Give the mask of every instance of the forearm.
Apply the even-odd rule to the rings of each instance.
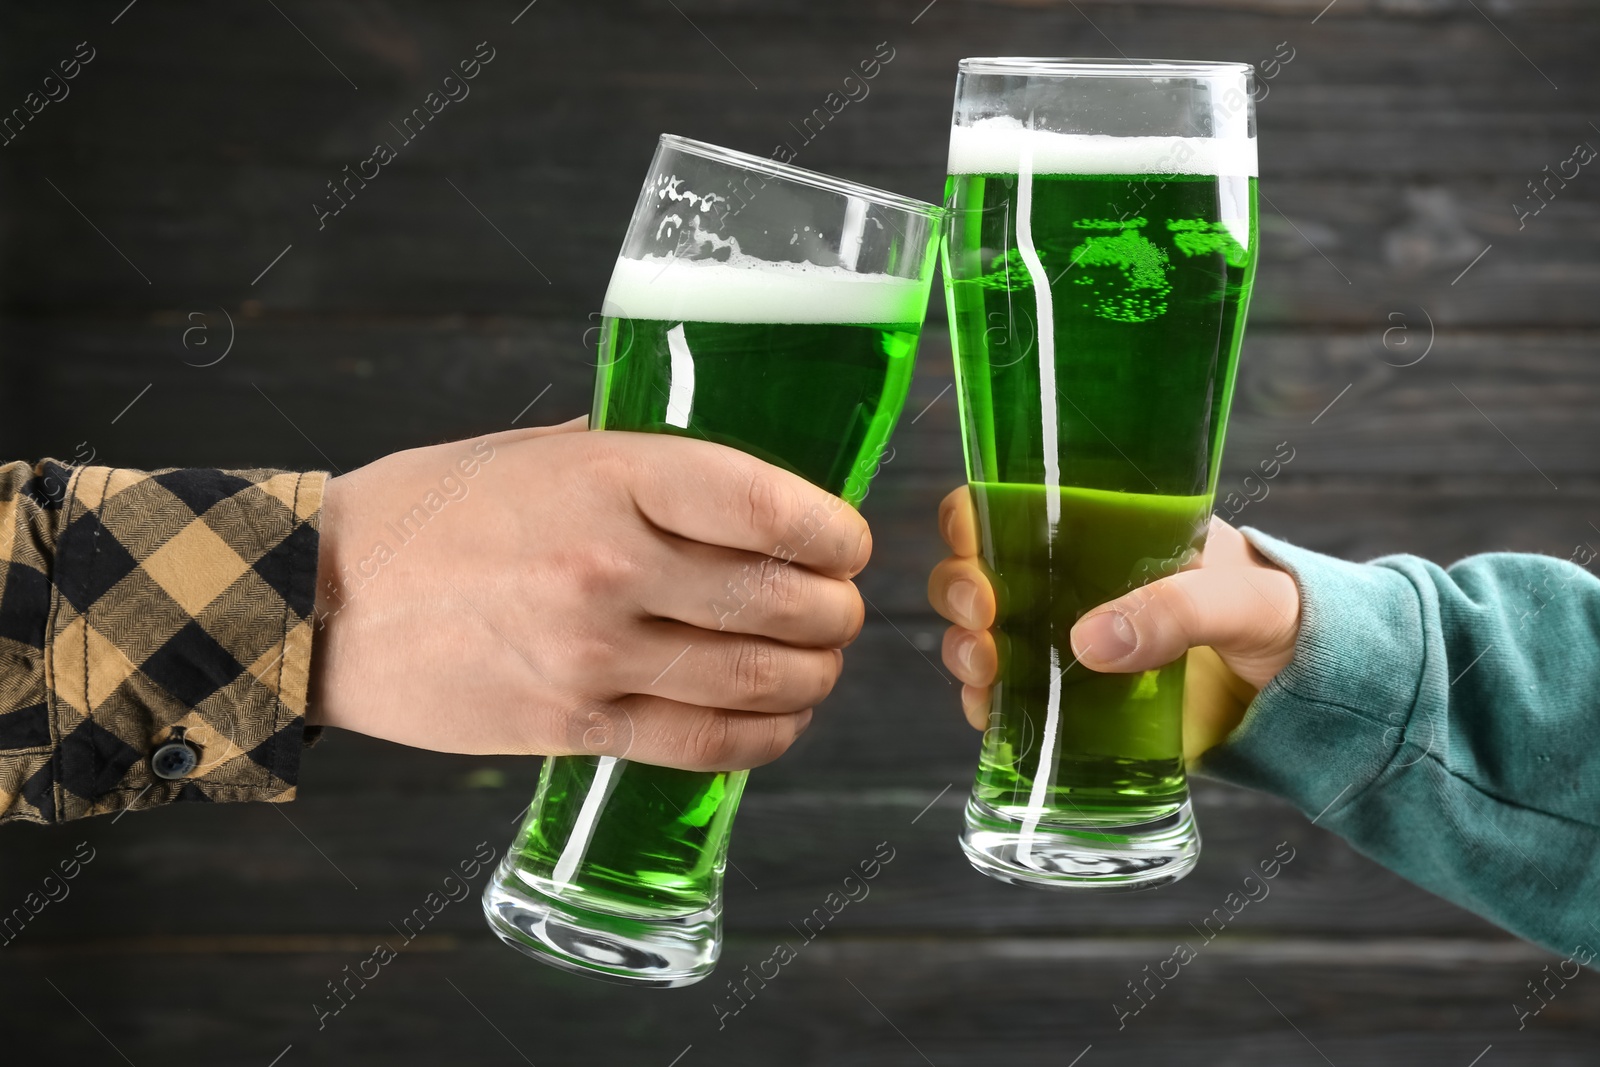
[[[292,800],[297,776],[311,649],[320,503],[325,475],[269,471],[178,470],[151,473],[103,467],[70,468],[47,461],[33,468],[14,463],[0,468],[0,821],[52,822],[182,800]],[[169,750],[158,768],[152,760],[180,731],[195,760]]]
[[[1200,763],[1204,773],[1283,796],[1386,866],[1439,894],[1549,948],[1566,953],[1583,937],[1591,937],[1600,872],[1600,741],[1600,582],[1575,564],[1546,557],[1503,554],[1475,557],[1446,570],[1412,557],[1389,557],[1367,565],[1344,563],[1247,531],[1257,548],[1294,575],[1302,596],[1302,621],[1293,661],[1257,697],[1240,728]]]

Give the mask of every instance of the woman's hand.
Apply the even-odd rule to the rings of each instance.
[[[324,503],[312,685],[309,721],[437,750],[476,753],[602,754],[691,769],[742,769],[775,759],[803,732],[840,673],[843,647],[856,638],[865,616],[852,579],[866,564],[872,547],[867,525],[852,507],[793,475],[730,448],[675,436],[586,431],[577,422],[396,453],[328,483]]]
[[[1232,527],[1213,517],[1205,550],[1196,562],[1178,574],[1165,577],[1087,613],[1071,630],[1070,644],[1080,664],[1099,672],[1132,673],[1160,667],[1189,655],[1184,702],[1184,751],[1190,761],[1222,741],[1239,724],[1251,700],[1291,659],[1299,628],[1299,592],[1290,575],[1264,558]],[[953,554],[935,567],[929,581],[929,599],[935,610],[953,623],[944,637],[943,659],[948,669],[964,683],[962,698],[967,720],[980,731],[988,725],[989,690],[998,672],[997,649],[990,629],[995,623],[996,599],[981,561],[974,512],[967,487],[951,492],[940,505],[940,529]]]

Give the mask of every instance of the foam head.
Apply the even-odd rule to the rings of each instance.
[[[1255,138],[1215,138],[1065,134],[1026,128],[1014,117],[1000,117],[952,128],[948,169],[950,174],[1016,174],[1028,161],[1034,174],[1181,174],[1256,177],[1258,172]]]
[[[884,275],[862,274],[839,268],[800,263],[772,263],[737,254],[725,261],[653,257],[617,259],[602,310],[609,317],[656,320],[737,323],[800,323],[921,324],[926,310],[927,288],[921,281]]]

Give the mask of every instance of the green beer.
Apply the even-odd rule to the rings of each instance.
[[[685,138],[662,135],[605,296],[591,428],[679,435],[737,448],[815,483],[835,496],[757,550],[791,561],[841,510],[864,500],[907,395],[933,273],[942,209],[930,204]],[[686,985],[709,975],[720,955],[723,876],[730,830],[748,772],[692,772],[631,762],[627,757],[633,724],[616,707],[599,700],[579,721],[565,751],[583,753],[549,758],[517,838],[484,892],[485,917],[502,940],[541,962],[593,977],[658,988]],[[724,627],[759,591],[760,571],[747,566],[710,595],[712,624]]]
[[[713,879],[721,873],[729,829],[748,772],[699,773],[637,763],[616,757],[568,756],[547,758],[533,803],[541,818],[529,821],[514,848],[518,876],[537,890],[569,885],[573,900],[595,910],[641,920],[690,914],[702,909]],[[584,801],[595,791],[597,774],[607,774],[599,789],[607,796],[605,820],[585,818]],[[586,845],[562,868],[570,842]]]
[[[648,260],[619,260],[607,299],[591,426],[595,428],[673,433],[729,445],[793,472],[856,505],[863,499],[909,389],[925,301],[923,286],[913,281],[788,264],[732,267],[719,263],[663,266]]]
[[[1195,849],[1182,756],[1183,661],[1137,675],[1098,674],[1078,664],[1067,641],[1070,629],[1086,612],[1190,563],[1204,545],[1256,256],[1254,142],[1048,133],[992,118],[952,130],[945,270],[969,478],[985,564],[996,586],[999,671],[963,838],[973,862],[998,877],[1055,884],[1143,884],[1142,859],[1116,854],[1116,830],[1181,819]],[[1091,844],[1083,848],[1029,844],[1054,829]],[[983,853],[1005,851],[999,872]],[[1096,827],[1107,832],[1101,856]]]
[[[1210,496],[1167,496],[1072,488],[1052,490],[1036,484],[974,482],[970,487],[981,525],[993,532],[983,556],[996,585],[1002,669],[973,795],[1011,820],[1024,819],[1031,811],[1054,682],[1062,713],[1055,729],[1051,767],[1039,799],[1051,813],[1063,813],[1074,823],[1119,825],[1148,821],[1171,813],[1188,795],[1181,760],[1182,662],[1139,674],[1099,674],[1062,661],[1062,638],[1085,611],[1175,569],[1203,540],[1211,504]],[[1048,521],[1047,497],[1055,497],[1058,522]]]
[[[591,426],[600,429],[672,433],[733,446],[796,473],[855,505],[863,499],[907,395],[926,297],[925,284],[794,265],[663,264],[619,259],[607,297]],[[567,756],[547,759],[534,805],[542,817],[529,820],[518,844],[518,874],[535,884],[551,884],[574,835],[584,833],[583,807],[599,773],[608,773],[606,817],[586,837],[581,860],[561,874],[590,906],[642,918],[678,915],[701,908],[713,881],[721,873],[731,820],[749,772],[691,772],[598,756]],[[736,611],[737,586],[720,610]]]

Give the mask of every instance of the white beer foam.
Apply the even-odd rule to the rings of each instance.
[[[1065,134],[1024,128],[1014,117],[997,117],[966,126],[952,126],[948,168],[950,174],[1017,174],[1024,154],[1031,149],[1034,174],[1184,174],[1257,177],[1257,146],[1255,138],[1214,138]]]
[[[606,316],[656,320],[734,323],[849,323],[872,324],[921,323],[926,309],[926,291],[919,281],[801,263],[773,263],[736,255],[728,261],[688,260],[671,257],[618,258],[602,307]]]

